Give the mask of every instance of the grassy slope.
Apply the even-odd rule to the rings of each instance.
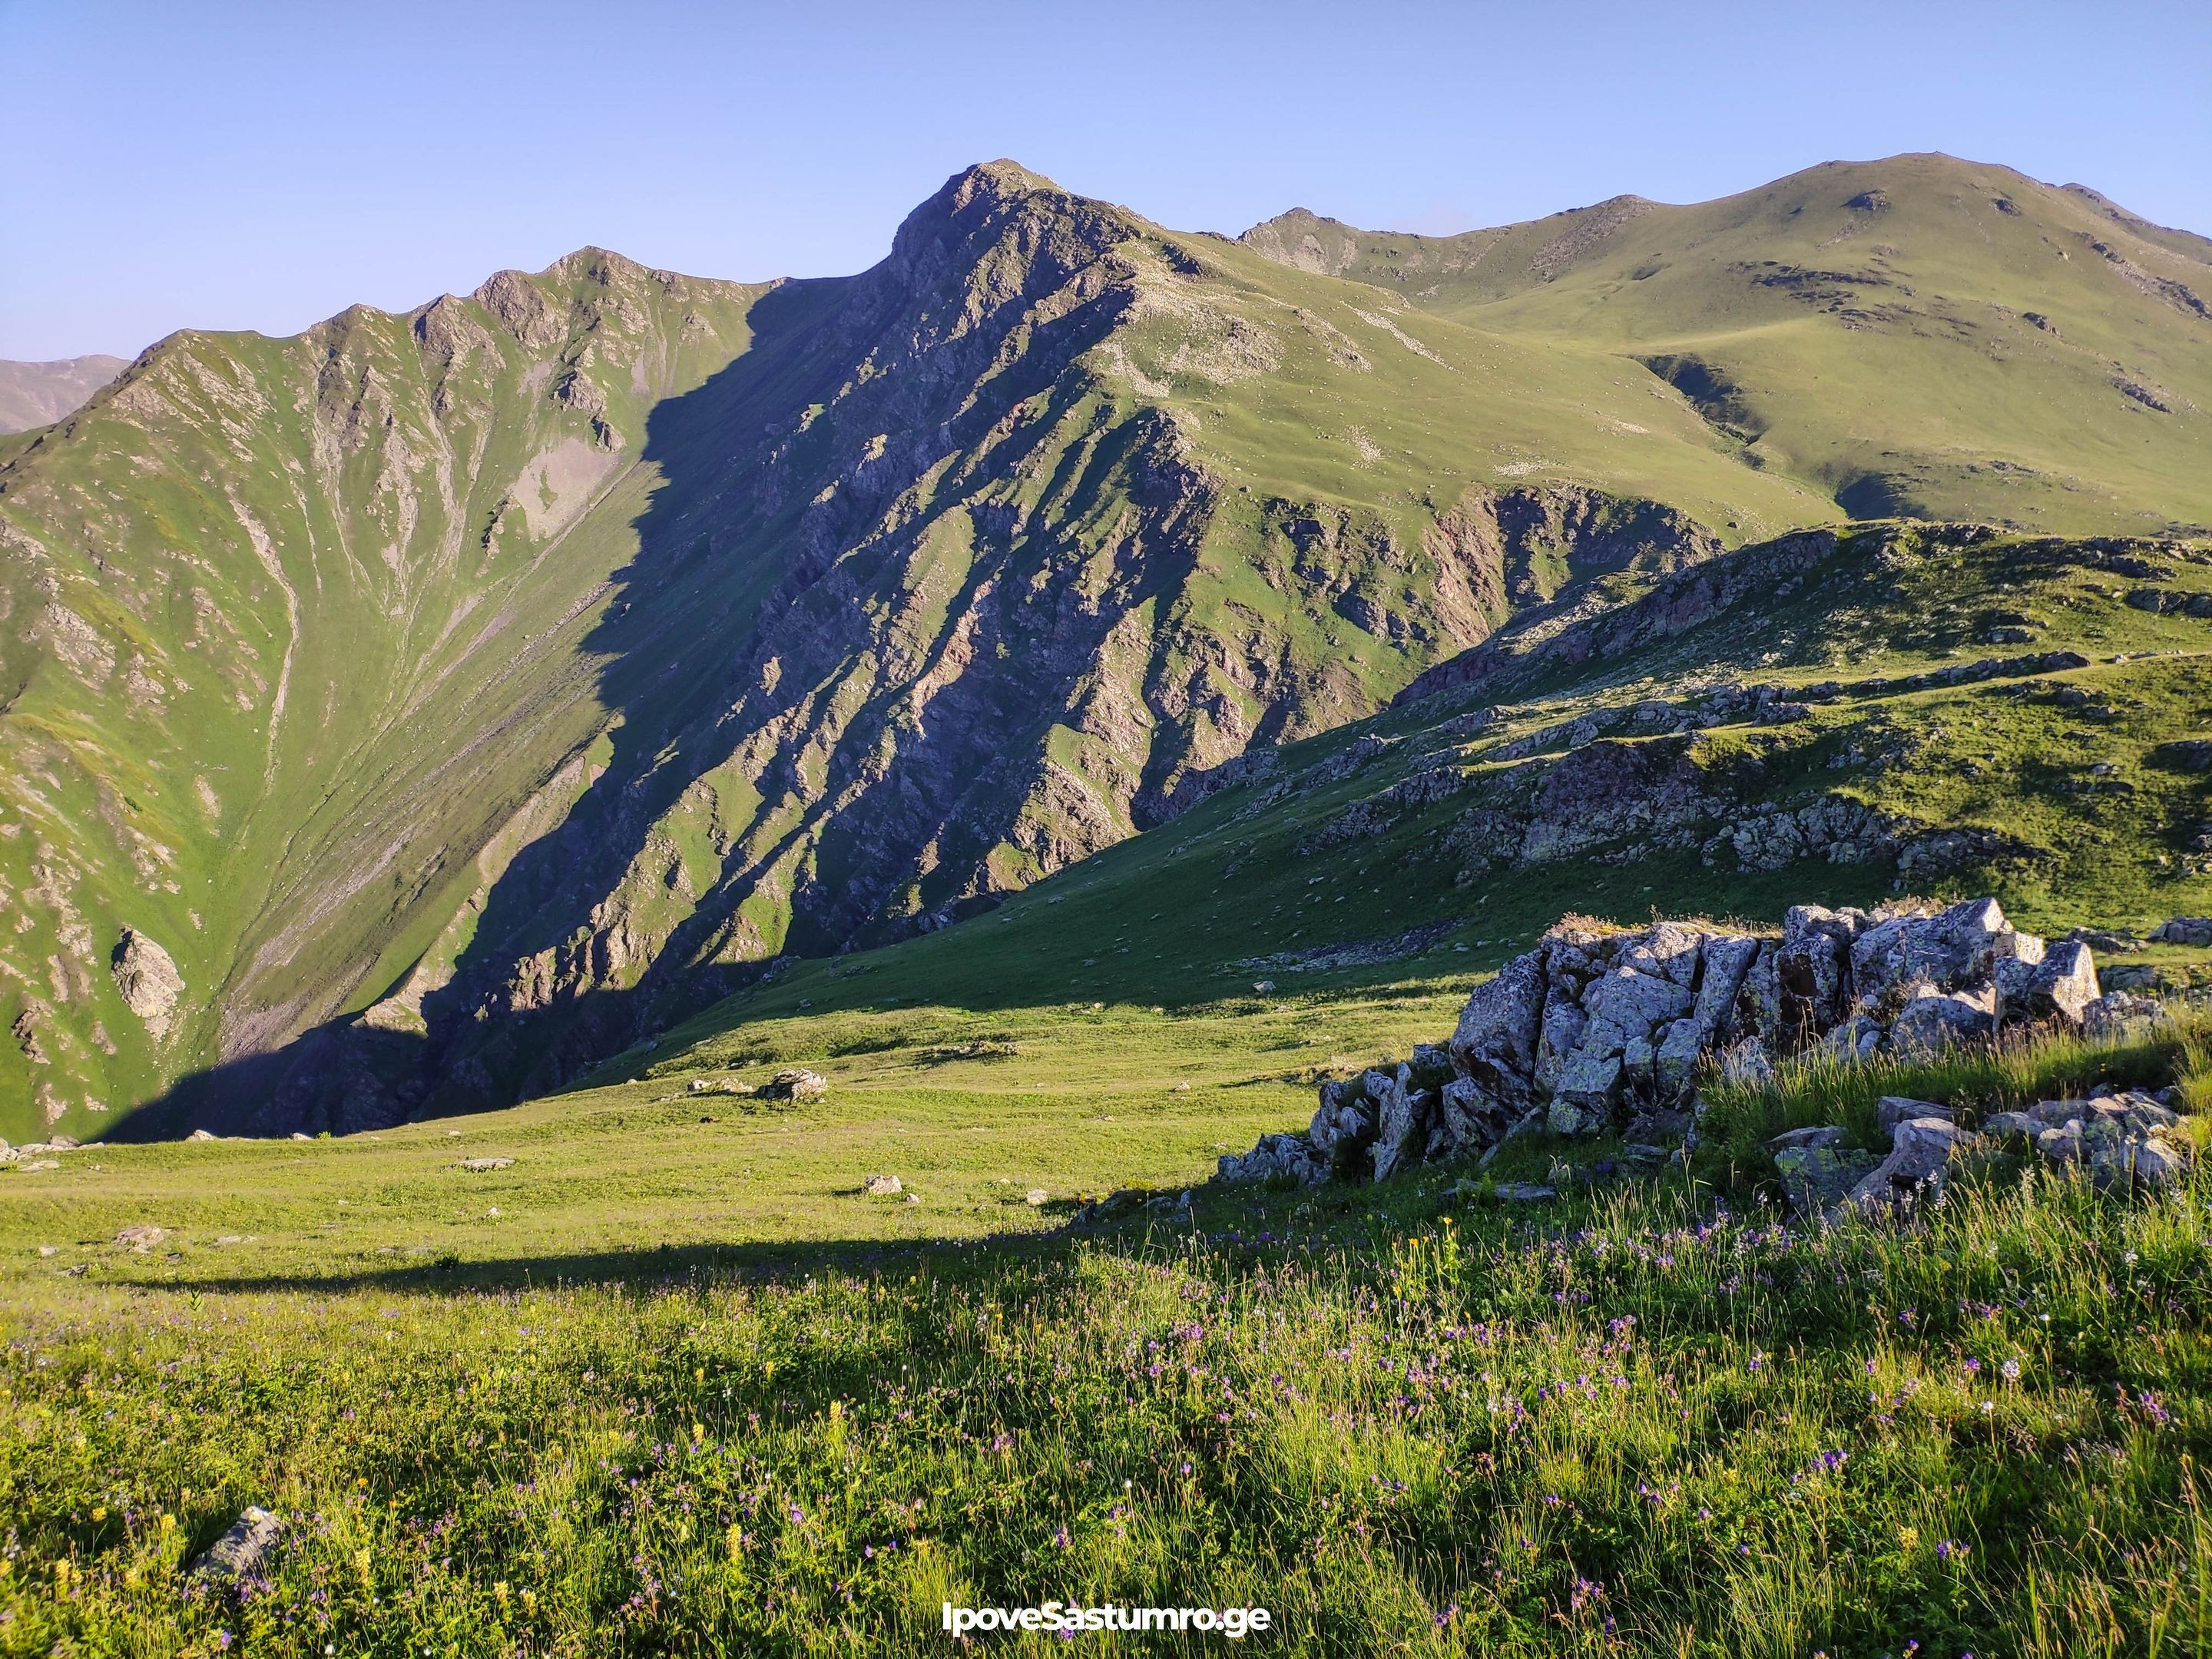
[[[344,1143],[102,1148],[0,1188],[0,1269],[9,1341],[0,1385],[0,1484],[11,1517],[0,1642],[27,1655],[70,1642],[118,1653],[524,1652],[933,1652],[938,1605],[1060,1601],[1268,1606],[1287,1652],[1794,1654],[2191,1652],[2206,1641],[2212,1548],[2199,1466],[2211,1444],[2203,1250],[2212,1206],[2201,1186],[2136,1206],[2007,1174],[1954,1197],[1925,1229],[1797,1234],[1668,1182],[1599,1188],[1535,1216],[1457,1204],[1434,1172],[1373,1194],[1204,1193],[1193,1216],[1155,1211],[1096,1242],[949,1243],[994,1218],[1037,1218],[990,1183],[1102,1150],[1101,1129],[969,1138],[958,1176],[926,1157],[959,1125],[910,1094],[899,1125],[924,1206],[805,1190],[778,1158],[848,1159],[841,1095],[803,1127],[695,1126],[696,1101],[648,1109],[636,1090],[567,1106],[564,1132],[517,1112],[447,1139],[427,1126]],[[241,1604],[177,1586],[176,1570],[251,1502],[286,1518],[269,1586]],[[1128,1078],[1220,1066],[1171,1041],[1138,1051],[1111,1022],[1094,1029],[1082,1068]],[[2166,1045],[2067,1057],[2060,1070],[2160,1081],[2196,1060]],[[143,1254],[108,1240],[125,1218],[178,1229]],[[447,1167],[459,1153],[515,1155],[513,1169],[480,1176]],[[1196,1635],[1144,1639],[1145,1651],[1214,1650]],[[1925,1095],[1938,1080],[1905,1073],[1884,1081]],[[832,1249],[800,1237],[836,1214]]]
[[[1610,204],[1447,240],[1355,231],[1301,214],[1257,228],[1252,238],[1268,251],[1397,292],[1412,305],[1528,342],[1565,340],[1655,365],[1701,399],[1719,441],[1753,462],[1839,498],[1862,517],[1900,511],[2069,532],[2152,532],[2212,517],[2212,321],[2178,291],[2212,304],[2212,242],[2143,225],[2081,193],[2044,185],[2007,169],[1931,155],[1820,167],[1733,198],[1691,206]],[[2122,390],[2124,383],[2152,392],[2163,412]]]
[[[8,635],[7,786],[0,817],[0,880],[28,899],[7,950],[7,1014],[45,1050],[47,1064],[0,1066],[0,1130],[21,1140],[50,1126],[90,1131],[95,1109],[132,1103],[187,1070],[336,1010],[387,947],[404,951],[418,902],[450,915],[470,855],[605,722],[591,657],[578,648],[635,538],[626,528],[652,487],[636,462],[648,408],[742,349],[751,289],[659,278],[622,263],[582,254],[517,286],[543,309],[526,344],[478,301],[445,300],[423,320],[357,310],[295,340],[182,334],[151,351],[131,376],[14,460],[1,503],[9,607],[33,627]],[[119,923],[143,928],[174,956],[188,991],[176,1028],[158,1048],[110,983],[106,958]],[[586,399],[550,397],[572,370],[598,394],[618,448],[596,440]]]

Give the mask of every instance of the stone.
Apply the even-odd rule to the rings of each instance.
[[[1273,993],[1276,988],[1275,982],[1269,979],[1263,979],[1255,982],[1252,988],[1255,994],[1267,994]]]
[[[1228,1183],[1261,1182],[1281,1176],[1304,1185],[1316,1185],[1328,1178],[1328,1168],[1304,1134],[1276,1133],[1262,1136],[1251,1152],[1243,1156],[1224,1155],[1217,1163],[1217,1179]]]
[[[2177,917],[2163,922],[2151,933],[2150,938],[2155,941],[2197,948],[2212,946],[2212,918],[2196,918]]]
[[[1869,1176],[1878,1161],[1872,1153],[1839,1145],[1844,1133],[1839,1127],[1814,1132],[1832,1138],[1782,1147],[1775,1154],[1776,1168],[1794,1214],[1808,1218],[1826,1216]]]
[[[454,1167],[466,1171],[483,1172],[511,1168],[516,1161],[513,1157],[499,1156],[489,1156],[468,1158],[459,1161]]]
[[[123,927],[110,963],[111,975],[127,1008],[143,1022],[156,1044],[161,1042],[170,1031],[185,986],[173,958],[159,944],[134,927]]]
[[[1870,1011],[1901,988],[1923,981],[1938,992],[1951,991],[1989,979],[1998,959],[2021,956],[2039,959],[2044,942],[2012,928],[1995,899],[1983,898],[1957,903],[1931,915],[1923,911],[1893,915],[1867,927],[1850,945],[1850,964],[1856,1006]]]
[[[189,1142],[211,1142],[218,1139],[214,1133],[204,1127],[198,1127],[191,1132],[185,1139]]]
[[[191,1565],[188,1577],[218,1585],[228,1585],[247,1579],[262,1577],[267,1557],[283,1530],[283,1523],[276,1515],[260,1507],[248,1505],[223,1535]]]
[[[123,1228],[114,1237],[113,1243],[142,1253],[150,1249],[168,1237],[167,1230],[154,1224],[135,1224]]]
[[[826,1096],[829,1086],[825,1079],[808,1069],[795,1067],[779,1071],[762,1092],[771,1097],[788,1099],[794,1102],[821,1099]]]
[[[1437,1091],[1411,1088],[1411,1066],[1401,1066],[1380,1098],[1377,1133],[1373,1151],[1373,1178],[1380,1182],[1422,1154],[1437,1114],[1439,1097]]]
[[[1636,1115],[1626,1125],[1624,1133],[1629,1140],[1662,1146],[1676,1146],[1681,1143],[1690,1130],[1692,1120],[1687,1112],[1669,1109],[1657,1109]]]
[[[1525,1080],[1534,1067],[1539,1036],[1546,1012],[1545,952],[1538,950],[1510,960],[1492,978],[1474,988],[1463,1009],[1449,1046],[1453,1060],[1462,1074],[1474,1076],[1497,1088],[1502,1079]]]
[[[2038,1021],[2051,1020],[2070,1027],[2081,1025],[2088,1006],[2100,1000],[2100,988],[2093,954],[2087,945],[2077,941],[2063,941],[2052,947],[2017,988],[2008,994],[2001,1012],[2003,1018]]]
[[[868,1176],[863,1186],[866,1195],[873,1197],[887,1197],[898,1195],[903,1192],[902,1182],[896,1175],[879,1174]]]
[[[1775,983],[1774,1036],[1786,1047],[1801,1046],[1831,1028],[1842,1016],[1848,965],[1846,935],[1835,931],[1832,914],[1819,907],[1791,907],[1784,941],[1773,953]]]
[[[1846,1131],[1838,1126],[1817,1126],[1796,1128],[1773,1137],[1766,1143],[1769,1148],[1778,1152],[1786,1150],[1808,1150],[1839,1145],[1846,1137]]]
[[[1557,1190],[1551,1186],[1533,1182],[1510,1182],[1498,1184],[1495,1188],[1496,1196],[1503,1201],[1515,1203],[1529,1203],[1550,1201],[1558,1199]]]
[[[1911,1119],[1934,1119],[1949,1122],[1956,1122],[1956,1114],[1951,1106],[1903,1097],[1886,1096],[1877,1102],[1877,1122],[1881,1135],[1886,1140],[1893,1139],[1896,1127],[1900,1122]]]
[[[1025,1202],[1031,1207],[1042,1207],[1049,1201],[1049,1193],[1046,1188],[1035,1188],[1028,1190],[1025,1195]]]
[[[2114,991],[2098,999],[2083,1008],[2081,1018],[2082,1033],[2094,1039],[2110,1040],[2143,1033],[2165,1016],[2164,1005],[2156,999],[2125,991]]]
[[[47,1145],[50,1150],[58,1152],[79,1149],[80,1142],[75,1138],[64,1133],[56,1133],[50,1136]]]
[[[1954,1165],[1982,1146],[1979,1136],[1942,1118],[1907,1119],[1895,1125],[1892,1153],[1854,1187],[1844,1201],[1847,1207],[1871,1215],[1908,1213],[1927,1197],[1937,1195]]]
[[[1993,986],[1977,992],[1929,992],[1910,998],[1889,1027],[1889,1045],[1900,1054],[1932,1054],[1958,1043],[1988,1036],[1996,1030],[1996,993]]]

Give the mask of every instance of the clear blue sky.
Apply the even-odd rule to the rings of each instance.
[[[0,179],[0,357],[134,352],[179,325],[294,331],[356,300],[403,309],[509,265],[535,268],[587,241],[688,272],[743,278],[854,271],[878,258],[902,213],[963,164],[1002,155],[1177,228],[1234,231],[1293,204],[1370,227],[1451,230],[1537,216],[1627,191],[1675,202],[1725,194],[1821,161],[1935,149],[2094,186],[2152,218],[2212,234],[2212,0],[1804,4],[1576,3],[1132,3],[701,4],[562,0],[0,1],[0,107],[9,162]]]

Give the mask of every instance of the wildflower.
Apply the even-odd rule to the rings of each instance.
[[[161,1516],[159,1524],[161,1531],[165,1534],[173,1530],[176,1525],[174,1515],[165,1511]]]
[[[1064,1549],[1070,1547],[1072,1540],[1066,1528],[1063,1525],[1057,1528],[1053,1540],[1054,1544],[1058,1547]]]
[[[1920,1536],[1917,1528],[1907,1526],[1900,1526],[1898,1530],[1898,1537],[1901,1547],[1909,1552],[1917,1548]]]
[[[742,1528],[733,1522],[726,1528],[726,1543],[728,1559],[733,1565],[740,1561],[743,1556],[744,1548],[744,1536]]]
[[[509,1599],[509,1587],[507,1581],[497,1581],[493,1587],[495,1599],[504,1609]]]
[[[2017,1382],[2021,1372],[2020,1362],[2016,1359],[2007,1359],[2001,1366],[2001,1373],[2007,1382]]]
[[[1968,1547],[1954,1540],[1946,1538],[1936,1545],[1936,1553],[1939,1559],[1948,1561],[1956,1557],[1962,1559],[1968,1552]]]
[[[106,1505],[95,1505],[91,1513],[91,1517],[95,1522],[104,1521],[108,1514]]]

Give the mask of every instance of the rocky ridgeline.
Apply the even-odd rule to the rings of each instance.
[[[1993,898],[1940,908],[1907,900],[1871,911],[1793,906],[1778,938],[1671,920],[1630,931],[1569,917],[1473,994],[1447,1047],[1419,1046],[1407,1062],[1322,1085],[1318,1107],[1306,1132],[1266,1135],[1249,1153],[1220,1159],[1218,1179],[1243,1182],[1285,1176],[1308,1184],[1336,1178],[1382,1180],[1413,1163],[1481,1154],[1514,1135],[1540,1128],[1571,1137],[1620,1130],[1633,1146],[1656,1149],[1686,1135],[1695,1079],[1710,1065],[1735,1075],[1764,1076],[1780,1057],[1824,1050],[1840,1056],[1926,1054],[2021,1023],[2100,1027],[2142,1012],[2142,998],[2100,995],[2092,951],[2077,939],[2052,943],[2013,928]]]

